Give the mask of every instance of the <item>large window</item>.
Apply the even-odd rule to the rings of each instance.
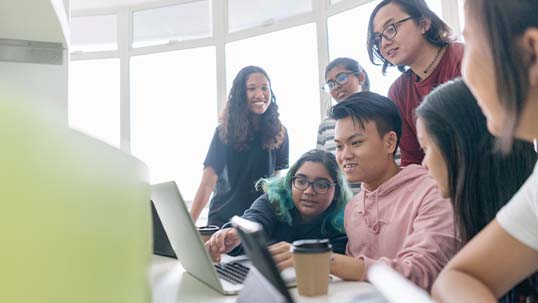
[[[145,162],[150,168],[151,183],[175,180],[184,198],[188,200],[192,199],[201,178],[204,159],[217,122],[216,106],[217,102],[216,92],[215,47],[200,48],[132,57],[131,64],[131,148],[133,154]]]
[[[287,128],[290,140],[290,165],[305,151],[314,148],[320,117],[326,113],[320,103],[325,105],[326,95],[320,88],[327,59],[345,56],[357,59],[369,73],[372,91],[386,94],[390,85],[400,74],[396,68],[391,68],[386,76],[381,75],[381,67],[370,64],[366,49],[366,29],[370,14],[379,0],[183,0],[149,1],[137,0],[136,7],[117,6],[90,11],[72,12],[71,29],[68,115],[70,126],[133,154],[148,165],[152,183],[176,180],[186,201],[192,199],[200,181],[205,157],[218,120],[218,109],[223,109],[234,77],[241,68],[247,65],[258,65],[268,72],[279,107],[281,120]],[[451,6],[456,11],[463,0],[425,0],[432,9],[442,17],[441,10]],[[461,22],[452,11],[446,15],[456,23]]]
[[[74,128],[110,144],[116,147],[120,147],[120,84],[119,59],[104,59],[102,60],[74,61],[70,63],[69,72],[69,84],[68,109],[69,125]]]
[[[256,65],[265,69],[271,79],[272,87],[277,99],[281,120],[287,128],[290,141],[290,164],[294,162],[300,155],[315,146],[318,125],[320,120],[319,109],[320,91],[318,87],[318,77],[315,24],[309,24],[227,44],[226,51],[227,81],[229,89],[234,77],[241,68],[247,65]]]

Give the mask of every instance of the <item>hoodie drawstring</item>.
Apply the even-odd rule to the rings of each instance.
[[[366,211],[366,203],[365,205],[366,197],[366,190],[363,189],[363,209],[358,212],[359,214],[363,215],[365,223],[368,227],[374,234],[378,234],[380,231],[382,224],[383,224],[387,223],[385,221],[379,218],[379,210],[378,197],[377,192],[374,192],[375,197],[375,201],[374,201],[376,208],[376,217],[374,223],[375,224],[370,224],[368,217],[368,213]]]

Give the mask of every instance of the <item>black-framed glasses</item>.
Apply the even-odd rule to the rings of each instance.
[[[336,185],[336,183],[330,183],[329,181],[325,180],[319,180],[311,181],[306,178],[307,177],[299,176],[294,176],[292,179],[292,183],[294,187],[300,190],[304,191],[310,186],[312,186],[313,191],[317,193],[318,194],[324,194],[328,192],[330,188]]]
[[[349,76],[350,74],[357,75],[360,73],[352,72],[342,72],[338,74],[337,74],[335,78],[335,80],[328,80],[325,85],[322,86],[322,88],[325,92],[329,93],[333,90],[334,90],[337,84],[339,85],[343,85],[348,82]]]
[[[383,38],[390,41],[391,40],[397,35],[397,27],[402,23],[409,20],[416,18],[416,17],[411,16],[406,18],[405,18],[393,23],[386,26],[381,33],[374,36],[373,41],[373,47],[377,50],[379,51],[381,47],[382,40]]]

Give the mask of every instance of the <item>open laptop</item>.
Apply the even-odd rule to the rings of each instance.
[[[209,256],[188,211],[185,203],[174,181],[152,185],[151,196],[155,208],[177,258],[188,273],[207,285],[225,295],[233,295],[238,293],[242,288],[242,282],[248,273],[250,264],[244,264],[246,260],[239,262],[222,262],[218,265],[214,265]]]
[[[232,225],[235,227],[241,240],[242,245],[253,265],[246,281],[244,290],[240,294],[237,302],[281,302],[292,303],[294,302],[280,273],[270,253],[267,248],[267,243],[263,231],[262,226],[258,223],[247,220],[238,216],[234,216],[231,220]]]

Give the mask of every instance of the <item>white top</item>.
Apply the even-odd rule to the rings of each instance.
[[[524,184],[507,205],[500,210],[496,217],[497,220],[504,230],[524,244],[538,251],[538,161],[533,172]]]

